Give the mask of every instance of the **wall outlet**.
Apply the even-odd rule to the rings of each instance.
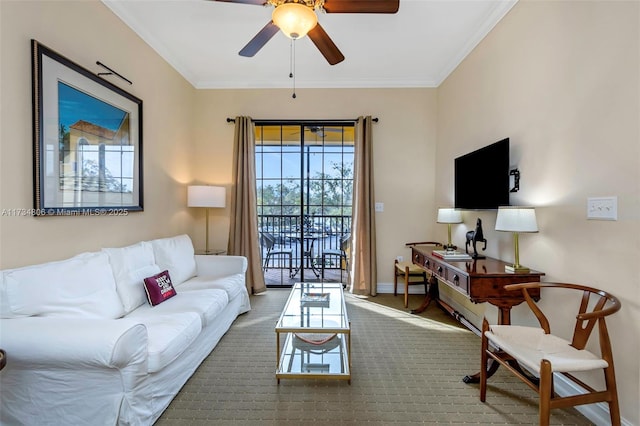
[[[375,210],[375,212],[383,212],[384,210],[384,203],[380,202],[376,202],[374,206]]]
[[[403,262],[403,258],[404,260],[403,256],[396,256],[396,260],[399,262]]]
[[[617,220],[617,197],[598,197],[588,198],[587,203],[587,219],[594,220]]]

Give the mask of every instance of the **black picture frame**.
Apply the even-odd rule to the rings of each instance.
[[[31,40],[32,67],[34,206],[36,216],[86,215],[125,215],[130,212],[143,211],[143,175],[142,100],[98,76],[35,40]]]

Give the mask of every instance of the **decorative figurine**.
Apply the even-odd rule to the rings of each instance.
[[[474,252],[472,256],[473,259],[484,259],[486,256],[479,255],[477,251],[476,244],[479,241],[484,243],[482,250],[486,250],[487,242],[483,235],[482,222],[480,218],[477,219],[476,227],[474,231],[468,231],[466,234],[466,239],[465,250],[468,255],[469,253],[468,249],[470,244],[472,244]]]

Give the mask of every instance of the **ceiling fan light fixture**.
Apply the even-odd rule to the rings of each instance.
[[[292,39],[298,39],[303,37],[312,29],[317,25],[317,16],[313,9],[301,3],[285,3],[276,7],[272,14],[272,19],[275,25],[288,37]]]

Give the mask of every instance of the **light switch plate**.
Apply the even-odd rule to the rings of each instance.
[[[617,221],[617,197],[598,197],[588,198],[587,203],[587,219],[594,220],[610,220]]]

